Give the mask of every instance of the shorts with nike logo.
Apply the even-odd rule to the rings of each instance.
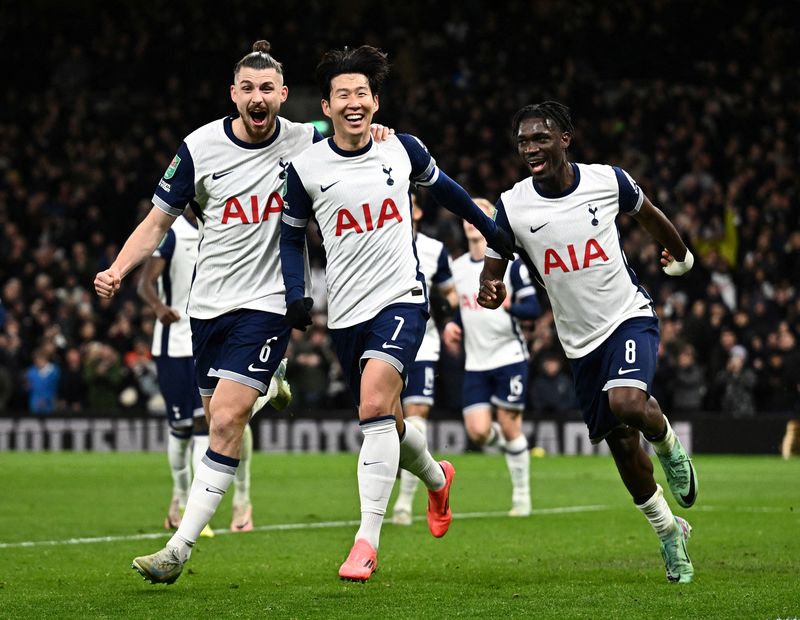
[[[328,330],[356,406],[360,405],[361,372],[369,359],[379,359],[393,366],[401,376],[405,385],[409,370],[414,361],[425,334],[428,317],[427,305],[403,303],[387,306],[370,320],[348,327]]]
[[[473,411],[489,408],[493,405],[512,411],[524,411],[526,404],[529,370],[527,361],[522,361],[485,371],[464,371],[462,408],[463,414],[467,415]]]
[[[408,373],[406,386],[401,395],[401,401],[403,405],[410,404],[416,404],[432,406],[434,404],[435,392],[435,372],[436,362],[432,361],[420,361],[413,362]]]
[[[191,319],[192,340],[199,391],[202,396],[212,396],[219,379],[224,378],[252,387],[262,394],[266,393],[272,376],[283,358],[287,348],[291,329],[285,322],[283,315],[250,309],[241,309],[210,319]]]
[[[660,332],[657,317],[636,317],[625,321],[597,348],[584,357],[570,360],[577,397],[592,443],[599,443],[613,430],[622,424],[610,410],[608,399],[608,390],[617,387],[636,387],[650,395],[657,363]]]

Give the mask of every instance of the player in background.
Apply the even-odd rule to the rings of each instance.
[[[151,350],[157,367],[160,391],[165,402],[169,429],[167,451],[173,482],[173,493],[164,525],[166,529],[176,529],[180,524],[188,496],[193,471],[197,470],[209,444],[208,427],[196,381],[189,316],[185,314],[196,259],[199,233],[196,217],[188,207],[174,222],[152,256],[144,263],[137,290],[138,294],[153,310],[156,316]],[[234,482],[233,513],[230,528],[234,533],[253,530],[252,507],[250,496],[250,459],[252,455],[252,432],[248,424],[245,428],[242,451]],[[277,383],[277,396],[269,403],[278,410],[285,408],[291,400],[291,390],[284,378],[286,365],[284,360],[270,381]],[[266,395],[258,398],[253,409],[253,414],[266,404]],[[215,532],[207,525],[199,535],[211,537]]]
[[[527,396],[529,353],[518,325],[518,319],[534,319],[540,315],[541,309],[527,269],[519,258],[511,263],[511,268],[505,276],[505,285],[513,293],[503,302],[502,311],[489,312],[477,303],[481,272],[486,251],[486,240],[466,221],[464,227],[469,250],[453,262],[453,276],[459,302],[459,309],[454,318],[444,327],[443,340],[449,349],[457,351],[463,341],[465,352],[465,371],[463,383],[463,417],[468,436],[476,445],[495,446],[504,453],[512,484],[510,516],[524,517],[531,515],[530,456],[528,441],[522,430],[522,418]],[[494,215],[494,207],[489,201],[479,198],[474,200],[488,216]],[[493,423],[493,408],[497,417]]]
[[[435,398],[435,380],[441,342],[439,331],[432,316],[427,320],[424,338],[408,373],[407,384],[401,394],[401,402],[405,423],[414,426],[426,441],[427,449],[427,423],[429,414]],[[450,258],[444,244],[418,231],[419,223],[424,214],[415,194],[412,193],[412,223],[420,272],[424,275],[429,294],[433,292],[434,285],[448,316],[457,305],[458,301],[452,281],[451,264]],[[400,490],[393,506],[392,523],[400,525],[411,525],[413,500],[419,479],[408,471],[400,469]]]
[[[572,367],[577,397],[593,443],[606,440],[627,490],[660,539],[668,581],[690,583],[694,571],[685,546],[692,529],[684,519],[674,516],[653,476],[653,464],[640,443],[640,433],[651,443],[665,472],[672,495],[683,508],[691,507],[697,498],[697,481],[692,462],[651,393],[659,342],[659,328],[652,301],[628,265],[620,241],[615,219],[621,211],[635,218],[664,248],[661,259],[663,271],[673,277],[690,271],[694,259],[670,221],[654,206],[628,174],[617,167],[571,163],[566,156],[574,131],[568,108],[555,101],[523,107],[514,117],[512,127],[519,154],[532,174],[501,195],[496,222],[514,237],[516,246],[534,265],[550,299],[559,338]],[[486,308],[498,308],[506,294],[503,278],[507,262],[488,249],[478,302]]]
[[[426,442],[417,429],[403,421],[400,394],[423,337],[428,316],[427,290],[414,247],[409,193],[412,182],[428,188],[439,203],[474,222],[500,252],[511,257],[507,235],[479,210],[463,189],[441,172],[421,142],[411,135],[396,135],[377,145],[370,137],[369,124],[379,107],[379,92],[390,68],[385,54],[373,47],[328,51],[317,66],[316,75],[322,96],[322,110],[332,121],[335,136],[304,151],[289,167],[280,248],[286,292],[287,322],[301,330],[311,323],[310,309],[313,301],[304,294],[303,246],[307,224],[313,216],[319,225],[327,258],[328,328],[358,410],[363,439],[357,467],[362,520],[349,555],[338,571],[340,578],[366,582],[376,568],[381,527],[399,465],[420,478],[428,489],[428,526],[437,538],[447,533],[452,517],[448,494],[455,471],[448,461],[436,462],[426,448]]]
[[[180,528],[161,551],[134,559],[132,566],[152,583],[173,583],[180,575],[201,530],[209,523],[239,466],[244,431],[257,398],[265,394],[271,400],[270,384],[286,350],[290,329],[284,320],[285,294],[278,257],[279,222],[284,203],[280,192],[291,160],[322,137],[311,124],[291,122],[277,115],[288,94],[281,64],[271,55],[268,41],[256,41],[251,52],[236,62],[230,95],[239,113],[206,124],[186,137],[154,192],[154,207],[132,233],[109,269],[97,274],[94,285],[98,295],[110,299],[119,289],[123,278],[150,255],[187,204],[195,207],[200,223],[199,252],[187,310],[190,317],[196,376],[209,426],[209,447],[195,473]]]

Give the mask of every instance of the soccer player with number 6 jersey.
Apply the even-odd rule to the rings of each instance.
[[[452,517],[448,497],[455,469],[446,460],[438,464],[431,456],[419,431],[403,422],[400,394],[423,337],[428,316],[427,290],[414,247],[409,190],[412,182],[428,189],[439,203],[474,223],[501,255],[512,257],[508,236],[480,211],[463,189],[439,170],[427,149],[415,136],[399,134],[377,144],[370,138],[369,123],[379,107],[379,90],[390,69],[385,54],[370,46],[328,51],[316,68],[323,113],[332,119],[334,137],[315,145],[293,160],[288,172],[281,238],[281,261],[286,288],[287,322],[301,330],[311,323],[311,299],[306,297],[302,257],[306,228],[312,216],[319,225],[327,258],[328,328],[358,409],[363,439],[357,467],[362,520],[349,555],[338,571],[343,580],[366,581],[377,568],[377,553],[381,527],[399,466],[418,476],[428,488],[428,526],[434,537],[446,534]]]
[[[519,330],[518,319],[533,319],[540,315],[540,306],[526,267],[519,259],[515,260],[505,278],[505,284],[511,293],[497,312],[488,311],[477,303],[481,273],[486,249],[485,239],[466,221],[464,228],[470,250],[453,262],[453,277],[459,301],[458,314],[444,327],[443,340],[452,351],[463,343],[465,351],[465,367],[462,408],[467,435],[476,445],[497,447],[504,453],[512,484],[510,517],[525,517],[531,515],[530,472],[530,455],[528,441],[522,430],[522,418],[527,397],[529,352]],[[495,209],[488,200],[477,198],[476,202],[487,215],[493,215]],[[492,421],[493,408],[497,419]]]
[[[694,260],[671,221],[654,206],[628,174],[616,166],[577,164],[567,160],[567,151],[574,133],[568,108],[551,101],[523,107],[514,117],[512,125],[518,152],[532,175],[501,195],[496,222],[514,238],[515,245],[536,271],[550,299],[559,339],[571,363],[578,400],[593,443],[607,441],[620,475],[635,504],[657,533],[669,582],[690,583],[694,570],[685,547],[692,529],[683,518],[674,516],[653,476],[653,463],[639,442],[641,433],[651,443],[663,468],[673,497],[684,509],[694,505],[697,495],[697,478],[691,461],[651,392],[659,341],[659,328],[652,301],[626,262],[615,221],[620,212],[633,216],[664,248],[660,262],[666,274],[679,277],[690,270]],[[508,262],[490,249],[485,260],[478,302],[486,308],[500,307],[506,294],[503,277]]]

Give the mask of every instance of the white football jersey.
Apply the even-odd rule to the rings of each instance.
[[[304,204],[288,203],[282,220],[290,226],[305,227],[312,214],[318,223],[327,257],[326,282],[328,301],[328,327],[335,329],[348,327],[367,321],[391,304],[409,303],[427,306],[428,302],[424,281],[414,249],[410,194],[412,167],[408,152],[396,135],[380,143],[371,142],[359,151],[345,151],[336,147],[332,139],[316,143],[293,160],[292,164],[304,192]],[[434,182],[439,172],[431,157],[428,168],[413,180],[421,183]]]
[[[513,234],[517,247],[523,248],[535,266],[549,296],[559,337],[567,358],[580,358],[594,350],[624,321],[632,317],[655,316],[651,298],[640,285],[623,252],[616,223],[616,216],[621,210],[634,215],[641,207],[644,197],[636,183],[621,169],[605,165],[572,164],[576,177],[574,185],[560,195],[548,195],[529,177],[502,194],[498,204],[497,223]],[[500,258],[494,251],[488,250],[487,255]]]
[[[166,265],[158,280],[158,291],[160,300],[167,305],[180,311],[180,320],[165,327],[159,320],[155,321],[151,351],[154,356],[179,357],[193,357],[190,320],[186,311],[196,259],[199,234],[197,227],[184,216],[180,216],[175,221],[152,256],[166,260]]]
[[[452,275],[452,262],[444,246],[441,242],[426,235],[418,232],[416,236],[416,248],[420,269],[425,278],[429,293],[434,285],[442,289],[447,288],[453,284]],[[440,356],[440,335],[433,318],[429,318],[426,325],[426,332],[415,361],[438,361]]]
[[[458,295],[465,354],[465,371],[483,371],[498,368],[529,359],[527,347],[521,335],[517,320],[502,308],[491,310],[484,308],[477,303],[483,260],[475,260],[467,253],[453,261],[453,281]],[[504,280],[508,292],[515,303],[535,293],[525,266],[517,259],[506,272]]]
[[[153,200],[155,205],[174,217],[180,215],[187,204],[192,204],[200,216],[200,242],[196,273],[189,297],[188,312],[193,318],[210,319],[236,309],[251,309],[285,314],[285,293],[279,260],[279,232],[283,205],[282,190],[288,165],[319,136],[312,125],[295,123],[279,117],[275,132],[269,140],[259,144],[249,144],[236,138],[232,130],[232,116],[211,122],[187,136],[157,187]]]

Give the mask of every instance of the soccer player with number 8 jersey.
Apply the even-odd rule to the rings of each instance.
[[[537,273],[549,297],[559,338],[571,365],[578,399],[592,442],[607,441],[621,477],[634,502],[658,535],[669,582],[690,583],[694,570],[685,547],[692,529],[684,519],[674,516],[654,478],[652,462],[640,443],[640,433],[651,443],[664,470],[672,494],[681,507],[692,507],[697,497],[697,478],[691,461],[651,392],[659,341],[659,329],[653,303],[626,262],[615,221],[621,211],[635,218],[664,248],[660,262],[666,274],[679,277],[690,270],[694,260],[671,221],[654,206],[628,174],[616,166],[576,164],[567,160],[567,150],[574,134],[569,110],[557,101],[523,107],[513,118],[512,126],[518,152],[532,175],[502,194],[497,204],[497,224],[513,236],[515,245]],[[489,249],[482,274],[478,303],[488,308],[498,308],[506,295],[503,277],[508,262]]]

